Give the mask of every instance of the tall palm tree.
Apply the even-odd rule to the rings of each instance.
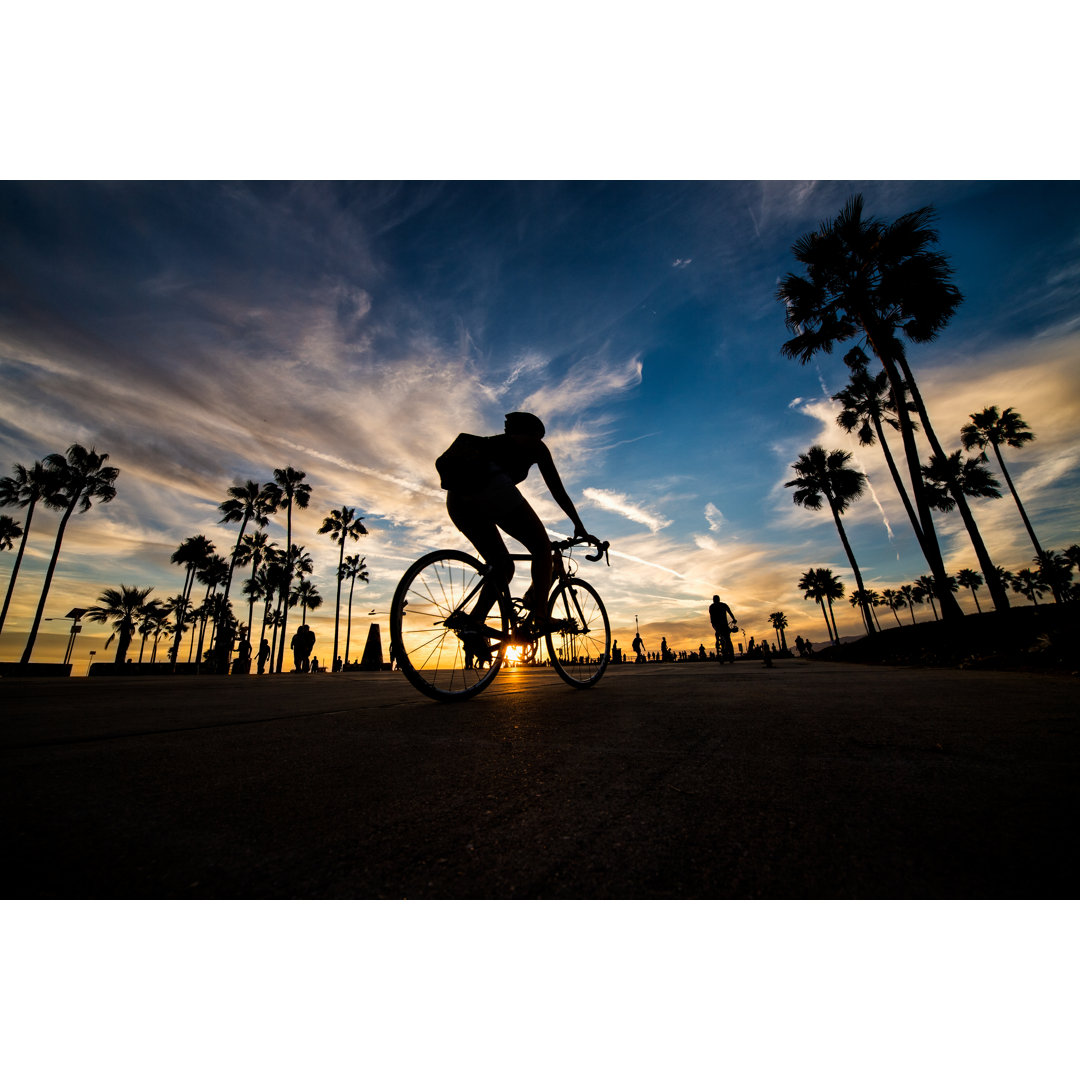
[[[369,582],[369,577],[364,558],[358,554],[354,554],[345,558],[342,565],[339,569],[339,578],[344,578],[350,580],[349,594],[347,610],[347,628],[345,650],[343,663],[347,665],[348,661],[351,635],[351,613],[354,587],[357,579],[365,583]],[[335,655],[332,661],[337,659]]]
[[[160,633],[160,628],[168,616],[169,610],[168,605],[157,599],[146,602],[141,610],[138,630],[141,640],[138,664],[142,664],[147,639],[151,634]]]
[[[28,468],[18,463],[14,467],[13,475],[0,478],[0,505],[26,508],[26,515],[21,530],[21,540],[12,570],[0,617],[0,631],[4,626],[29,534],[34,511],[36,504],[48,494],[58,478],[58,474],[39,461]]]
[[[300,509],[307,508],[312,487],[304,482],[306,474],[289,466],[282,469],[274,469],[274,482],[266,485],[267,506],[275,511],[284,507],[286,511],[287,528],[286,549],[288,554],[286,568],[286,583],[283,595],[287,596],[292,587],[294,568],[292,560],[292,512],[294,506]],[[278,646],[277,668],[280,672],[283,666],[285,642],[288,618],[286,606],[282,611],[283,616],[281,637]]]
[[[962,451],[958,450],[947,456],[933,453],[928,464],[922,467],[928,498],[934,508],[946,513],[955,508],[959,510],[997,610],[1007,610],[1009,605],[1004,586],[1000,581],[966,498],[1001,498],[1000,486],[981,459],[973,458],[963,459]]]
[[[338,655],[342,570],[344,559],[344,547],[347,540],[358,541],[360,536],[368,534],[362,522],[362,518],[356,518],[354,509],[343,506],[340,510],[332,510],[324,520],[318,531],[321,534],[330,533],[332,539],[339,544],[339,561],[337,575],[337,587],[335,611],[335,629],[331,668]]]
[[[817,568],[806,571],[800,580],[798,587],[803,590],[805,598],[818,600],[824,616],[830,641],[839,643],[839,636],[835,621],[835,614],[833,610],[833,601],[842,598],[844,593],[844,584],[827,568]],[[832,619],[830,626],[830,615]]]
[[[852,455],[844,450],[825,451],[820,445],[814,445],[792,465],[797,477],[784,485],[794,488],[793,499],[796,504],[815,511],[821,509],[824,501],[830,509],[845,552],[854,574],[860,598],[865,597],[865,589],[860,572],[840,517],[853,502],[862,496],[866,488],[866,475],[848,466]],[[868,634],[876,633],[876,628],[865,601],[861,608]]]
[[[915,624],[914,608],[915,604],[922,604],[925,594],[925,592],[922,587],[916,584],[903,584],[898,590],[905,604],[908,608],[910,613],[912,624]]]
[[[260,486],[255,480],[249,480],[243,483],[227,488],[229,497],[218,506],[222,516],[219,523],[230,523],[241,522],[236,542],[233,546],[223,593],[225,605],[227,604],[231,589],[233,572],[238,559],[247,526],[252,520],[263,529],[269,524],[270,500],[269,485]]]
[[[205,536],[201,534],[185,539],[170,558],[171,562],[185,567],[185,582],[179,597],[181,603],[173,608],[180,613],[176,620],[176,631],[174,644],[171,650],[173,665],[178,662],[181,639],[185,628],[190,622],[190,597],[197,572],[206,565],[215,552],[215,545]]]
[[[882,364],[897,403],[910,393],[933,451],[938,452],[937,441],[907,361],[901,335],[914,342],[931,342],[945,326],[964,298],[950,281],[953,272],[945,256],[933,249],[938,239],[931,206],[908,213],[889,224],[863,216],[863,198],[853,195],[835,220],[822,223],[818,230],[799,238],[791,251],[807,269],[807,277],[788,274],[777,289],[777,298],[786,305],[786,324],[796,335],[782,345],[783,354],[806,363],[818,352],[831,352],[835,344],[859,337]],[[923,481],[911,417],[903,407],[897,413],[920,530],[917,535],[934,578],[945,576],[943,559]],[[942,601],[945,618],[958,619],[963,614],[954,596]]]
[[[85,614],[89,621],[104,624],[112,619],[117,645],[114,665],[121,666],[125,663],[127,650],[136,632],[138,623],[145,614],[148,595],[153,591],[152,587],[138,588],[121,585],[119,589],[106,588],[99,597],[97,605],[87,610]],[[112,635],[106,643],[106,649],[113,639]]]
[[[214,600],[218,586],[223,585],[228,575],[229,565],[223,556],[215,554],[209,557],[196,571],[195,578],[207,587],[200,610],[201,612],[200,627],[196,659],[197,671],[201,665],[206,626],[208,620],[215,611]],[[217,620],[215,620],[215,632],[217,625]]]
[[[1012,587],[1013,591],[1026,597],[1037,607],[1039,598],[1043,597],[1044,591],[1043,583],[1037,570],[1025,568],[1016,572],[1013,576]]]
[[[905,601],[903,596],[896,590],[887,588],[882,591],[882,601],[893,613],[898,625],[902,626],[898,614],[898,609],[905,606]]]
[[[21,662],[29,664],[54,574],[67,524],[76,508],[82,513],[87,512],[95,502],[110,502],[116,495],[115,483],[120,470],[106,464],[109,454],[99,454],[92,448],[88,450],[80,444],[71,444],[65,455],[51,454],[44,461],[45,467],[54,474],[54,482],[44,500],[51,508],[63,511],[38,605]]]
[[[920,592],[921,596],[925,599],[929,601],[935,621],[940,621],[935,602],[935,595],[937,586],[933,577],[926,575],[921,575],[916,580],[914,584]]]
[[[886,436],[885,425],[899,431],[900,424],[896,416],[897,410],[887,373],[883,370],[872,376],[868,371],[869,359],[861,348],[855,347],[845,355],[844,361],[852,372],[848,385],[831,398],[844,406],[836,419],[837,424],[849,434],[857,431],[860,444],[866,446],[880,445],[889,470],[917,539],[922,544],[921,525],[902,479]],[[904,407],[910,413],[914,408],[905,396]]]
[[[789,623],[784,611],[777,611],[769,614],[769,619],[772,626],[776,632],[778,644],[782,652],[786,653],[788,650],[785,631]]]
[[[251,562],[252,568],[249,582],[245,584],[244,592],[249,596],[248,635],[252,641],[253,604],[255,600],[260,598],[255,592],[255,581],[256,575],[268,552],[276,549],[269,539],[267,533],[258,530],[243,537],[238,546],[237,562],[243,567]]]
[[[1015,485],[1005,464],[1001,451],[1002,444],[1018,450],[1036,438],[1029,426],[1015,410],[1010,407],[999,413],[997,406],[987,406],[981,412],[970,414],[971,423],[964,425],[961,430],[961,440],[964,448],[969,450],[977,448],[983,451],[983,458],[987,445],[993,448],[999,466],[1014,500],[1037,556],[1041,555],[1043,550],[1017,492]]]
[[[881,595],[873,590],[854,590],[848,599],[852,607],[862,606],[871,613],[878,631],[881,629],[880,622],[877,618],[875,608],[882,603]]]
[[[970,589],[976,605],[977,612],[981,614],[981,607],[978,600],[977,591],[984,583],[982,576],[977,571],[966,568],[959,571],[956,576],[956,580],[960,586]]]

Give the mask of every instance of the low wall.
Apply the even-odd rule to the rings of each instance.
[[[68,664],[34,663],[24,664],[15,662],[2,662],[0,666],[0,678],[49,677],[66,677],[70,676],[72,666]]]

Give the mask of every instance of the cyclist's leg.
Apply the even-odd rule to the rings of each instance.
[[[551,543],[546,529],[533,508],[517,489],[513,488],[511,492],[503,492],[499,504],[496,522],[501,529],[524,545],[531,555],[531,585],[525,597],[531,612],[535,616],[544,613],[552,579],[552,556]]]
[[[482,492],[476,495],[450,491],[447,498],[447,511],[454,524],[473,545],[485,563],[494,568],[495,572],[487,577],[471,614],[478,620],[484,620],[495,604],[500,589],[511,580],[514,574],[514,563],[493,519],[489,503]]]

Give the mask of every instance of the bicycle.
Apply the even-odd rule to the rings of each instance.
[[[610,624],[602,600],[591,585],[576,576],[576,565],[567,553],[581,543],[596,547],[596,553],[584,557],[594,563],[607,556],[608,544],[585,536],[552,543],[554,579],[545,609],[547,621],[540,631],[523,622],[524,601],[510,596],[509,587],[502,583],[492,609],[482,621],[473,617],[473,610],[492,568],[466,552],[447,549],[433,551],[419,559],[404,574],[395,591],[389,620],[392,655],[411,684],[420,692],[438,701],[461,701],[475,696],[492,683],[512,648],[534,654],[533,663],[541,663],[539,644],[543,641],[549,663],[563,680],[575,688],[593,687],[603,675],[610,658]],[[531,562],[530,554],[514,554],[514,562]]]

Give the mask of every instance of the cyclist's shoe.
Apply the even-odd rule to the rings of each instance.
[[[480,635],[486,634],[487,628],[485,622],[464,611],[455,611],[445,619],[443,624],[449,629],[460,632],[470,632]]]
[[[545,614],[533,613],[519,625],[519,633],[525,640],[536,640],[548,634],[565,633],[573,633],[577,631],[576,620],[549,618]]]
[[[474,630],[462,630],[457,632],[465,652],[465,667],[470,669],[474,667],[479,668],[492,663],[492,647],[486,636]]]

